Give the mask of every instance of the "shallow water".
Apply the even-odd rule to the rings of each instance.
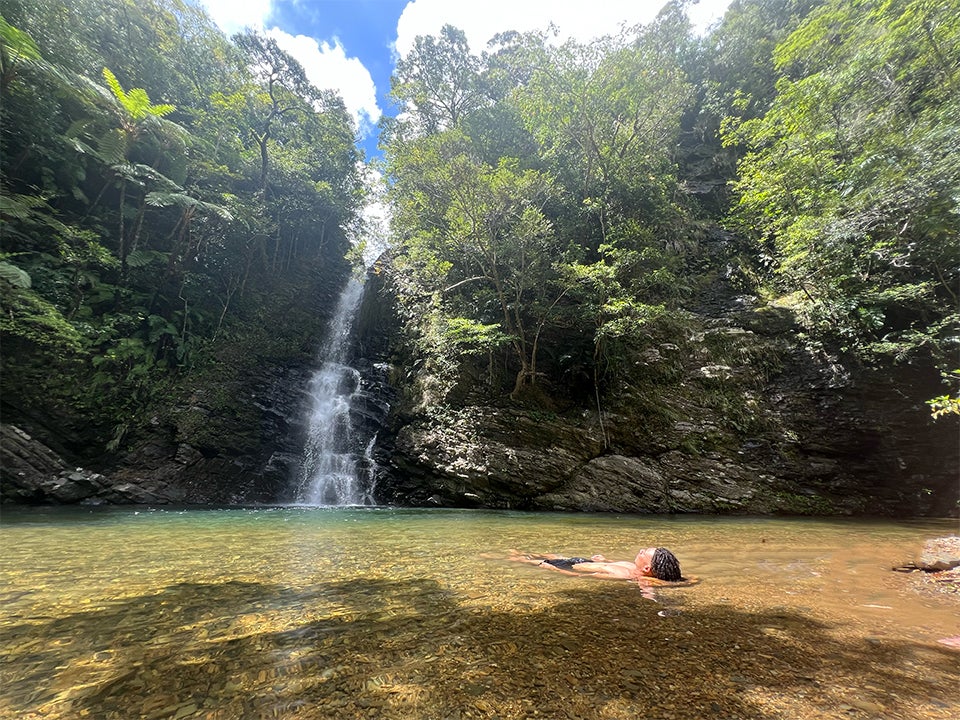
[[[631,656],[637,645],[609,652],[620,628],[635,628],[667,644],[687,637],[676,659],[658,658],[679,676],[708,669],[716,688],[701,690],[707,715],[746,717],[820,715],[844,706],[843,693],[856,692],[851,712],[897,708],[897,717],[949,717],[957,708],[950,693],[938,700],[939,684],[952,679],[960,654],[937,645],[937,639],[960,634],[957,596],[918,593],[892,566],[909,561],[926,538],[957,532],[956,520],[886,521],[546,514],[437,510],[277,508],[184,511],[121,508],[4,510],[0,524],[0,718],[469,717],[554,717],[539,688],[576,656],[584,664],[569,681],[592,688],[613,678],[617,689],[594,696],[578,689],[556,706],[556,717],[627,717],[653,711],[644,698],[647,681]],[[657,602],[642,598],[634,584],[571,577],[504,560],[509,549],[628,559],[648,544],[671,547],[694,586],[659,589]],[[904,698],[893,685],[923,674],[926,661],[940,674],[920,696]],[[834,662],[833,674],[851,673],[847,688],[824,700],[820,670]],[[782,691],[775,658],[788,647],[796,652],[790,689]],[[853,686],[861,660],[872,700]],[[704,716],[683,703],[670,711],[675,718]],[[564,617],[575,626],[552,636]],[[818,686],[821,698],[801,687],[796,683]]]

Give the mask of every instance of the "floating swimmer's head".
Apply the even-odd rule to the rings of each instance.
[[[635,563],[641,575],[667,581],[678,581],[682,579],[679,563],[675,555],[664,547],[643,549],[636,557]]]

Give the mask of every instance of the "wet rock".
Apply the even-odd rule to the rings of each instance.
[[[666,480],[659,465],[654,461],[615,455],[605,455],[590,460],[563,485],[561,491],[540,496],[536,504],[558,509],[568,509],[588,511],[668,512],[670,507]]]
[[[96,495],[107,487],[104,476],[95,473],[91,473],[80,469],[72,471],[63,471],[55,478],[41,483],[40,487],[44,493],[58,502],[66,504],[78,502]]]
[[[16,426],[5,424],[0,426],[1,437],[0,450],[2,454],[2,474],[0,478],[0,498],[4,503],[71,504],[81,503],[86,505],[166,503],[178,500],[181,496],[178,488],[153,479],[140,483],[118,482],[116,478],[79,467],[71,467],[54,451]]]
[[[41,442],[18,427],[10,424],[1,424],[0,429],[0,498],[1,502],[36,503],[42,502],[68,504],[86,501],[104,500],[103,494],[110,484],[106,476],[78,467],[70,468],[62,457]]]
[[[141,503],[172,503],[234,505],[281,502],[288,500],[303,444],[305,402],[303,390],[308,384],[309,368],[296,364],[260,368],[233,391],[236,410],[228,416],[218,415],[205,405],[206,392],[199,388],[191,404],[171,414],[178,427],[160,426],[129,453],[111,474],[115,492]],[[180,437],[186,427],[195,427],[195,431]]]
[[[960,567],[960,536],[949,536],[929,540],[925,544],[915,563],[918,568],[927,571],[940,571],[949,570],[956,567]]]
[[[5,423],[0,425],[0,498],[4,502],[31,502],[42,498],[44,491],[43,486],[47,483],[56,484],[59,474],[67,469],[67,464],[57,453],[16,426]]]

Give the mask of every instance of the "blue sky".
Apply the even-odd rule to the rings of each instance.
[[[369,158],[378,154],[376,143],[376,123],[382,115],[396,112],[389,100],[389,79],[397,59],[409,51],[417,35],[437,34],[446,22],[464,30],[474,52],[481,51],[490,37],[499,31],[545,29],[550,22],[557,26],[560,41],[570,37],[584,42],[601,35],[615,32],[624,24],[631,25],[652,20],[666,0],[198,0],[227,35],[249,26],[273,36],[281,47],[300,61],[314,85],[339,91],[357,124],[359,144]],[[720,17],[731,0],[701,0],[691,4],[688,13],[694,24],[703,30]]]

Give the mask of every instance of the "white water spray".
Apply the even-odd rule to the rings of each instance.
[[[362,393],[360,372],[347,365],[353,323],[363,292],[362,282],[350,278],[341,295],[324,342],[320,368],[313,375],[308,388],[310,403],[306,442],[299,472],[295,502],[309,505],[373,505],[371,477],[362,482],[357,458],[364,458],[367,471],[363,475],[372,475],[371,440],[358,449],[351,414],[351,406]]]
[[[378,403],[362,386],[361,373],[348,365],[353,326],[364,292],[363,283],[352,277],[342,291],[320,354],[320,369],[314,373],[308,388],[310,403],[306,441],[296,486],[295,503],[311,505],[373,505],[377,468],[373,455],[376,444],[376,433],[369,432],[369,423],[361,420],[361,433],[354,426],[354,418],[369,413]],[[368,270],[387,247],[388,209],[383,197],[384,187],[378,173],[366,168],[365,172],[368,200],[360,227],[363,240],[362,256]],[[390,407],[380,399],[379,406],[386,412]]]

